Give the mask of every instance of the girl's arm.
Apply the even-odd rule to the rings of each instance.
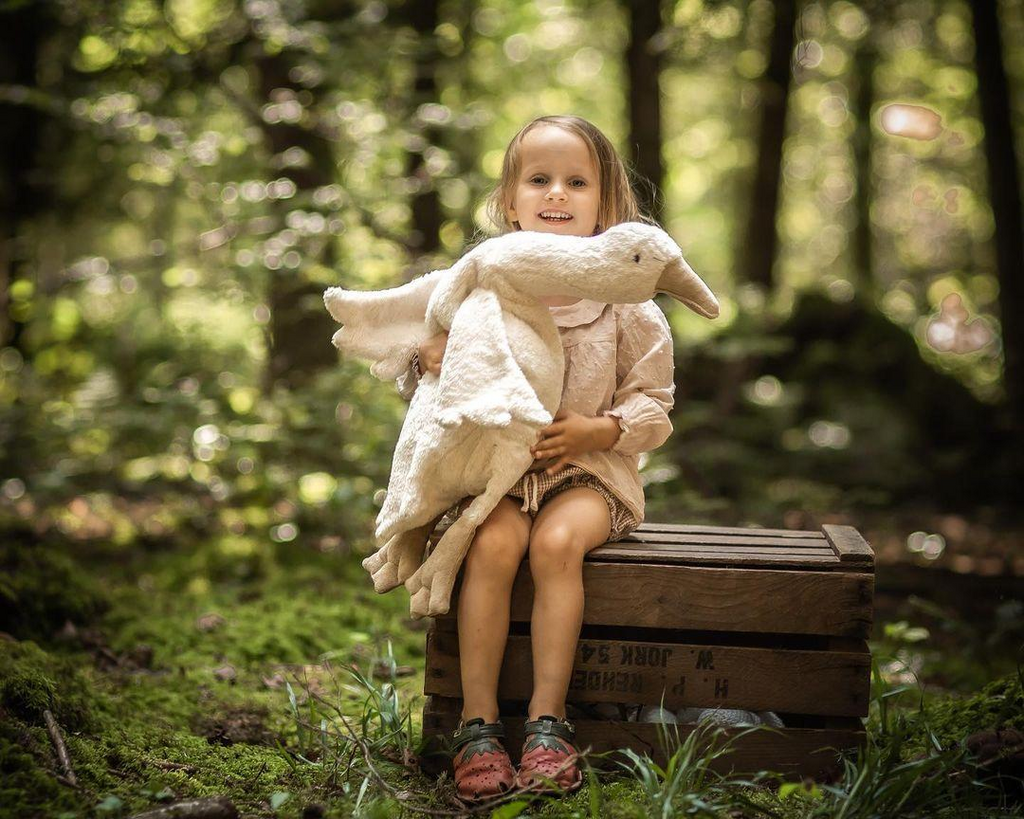
[[[617,385],[610,408],[601,415],[618,419],[621,432],[611,450],[624,455],[634,455],[655,449],[667,440],[673,428],[668,415],[674,404],[674,365],[672,336],[667,320],[659,307],[652,300],[636,305],[624,306],[619,318],[616,377]]]

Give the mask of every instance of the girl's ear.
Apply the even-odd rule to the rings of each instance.
[[[513,199],[506,208],[506,218],[509,224],[517,231],[521,229],[521,227],[518,221],[514,201]]]

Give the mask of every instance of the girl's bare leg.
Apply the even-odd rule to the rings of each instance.
[[[534,684],[533,696],[529,705],[529,719],[534,720],[546,714],[564,718],[566,697],[583,616],[584,598],[582,575],[583,558],[588,551],[606,542],[610,532],[610,515],[606,501],[598,492],[587,487],[574,487],[556,495],[543,505],[535,519],[529,539],[529,563],[535,587],[531,626]]]
[[[518,501],[504,497],[477,530],[464,562],[464,573],[458,599],[458,625],[464,720],[481,717],[488,723],[498,719],[497,686],[508,633],[512,585],[528,544],[532,520],[529,515],[520,510]]]

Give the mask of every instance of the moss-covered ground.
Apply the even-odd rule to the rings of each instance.
[[[433,780],[402,764],[402,749],[417,738],[422,705],[424,624],[407,619],[405,592],[374,595],[355,554],[316,539],[260,546],[240,539],[212,539],[123,550],[88,541],[37,540],[18,532],[5,548],[1,586],[6,628],[0,644],[0,814],[5,817],[126,817],[189,797],[228,796],[243,817],[413,816],[408,800],[443,813],[454,811],[447,779]],[[969,733],[1001,724],[1024,729],[1024,705],[1012,650],[1019,633],[1011,622],[1001,640],[975,655],[943,646],[939,629],[895,620],[880,624],[875,647],[887,716],[878,714],[882,699],[875,699],[872,727],[883,745],[893,737],[892,713],[903,718],[900,759],[907,761],[958,747]],[[661,813],[659,797],[636,776],[602,777],[567,799],[531,805],[510,803],[493,815],[644,817]],[[746,799],[746,808],[708,797],[704,808],[690,801],[688,816],[826,816],[837,801],[827,790],[785,787],[779,791],[735,785],[731,792]],[[362,672],[379,694],[393,681],[399,710],[411,714],[404,734],[388,739],[377,706],[368,725],[356,727],[372,746],[372,767],[388,785],[376,780],[355,747],[336,740],[336,708],[358,720],[367,696],[347,668]],[[953,690],[928,683],[943,676],[946,664],[971,662],[994,680],[985,690]],[[69,785],[56,759],[43,716],[48,710],[60,727],[78,784]],[[974,815],[952,797],[938,815]],[[898,613],[924,621],[939,615],[912,608]],[[963,774],[963,759],[949,763]],[[849,816],[874,815],[856,808]]]

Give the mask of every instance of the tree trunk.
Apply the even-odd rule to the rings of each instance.
[[[880,23],[880,11],[874,3],[864,5],[863,10],[869,17],[869,26],[856,50],[854,58],[854,69],[857,85],[854,103],[854,114],[856,122],[853,144],[856,183],[855,206],[857,219],[853,234],[853,260],[852,283],[856,291],[870,302],[873,298],[874,282],[872,254],[873,242],[870,207],[873,194],[872,179],[872,131],[871,114],[875,96],[874,73],[878,59],[878,33],[877,28]]]
[[[987,164],[990,199],[994,217],[996,253],[1000,287],[999,295],[1004,361],[1004,379],[1010,415],[1014,422],[1017,454],[1024,452],[1024,354],[1024,337],[1021,330],[1021,318],[1024,313],[1024,240],[1019,172],[1013,141],[1009,89],[1005,69],[996,3],[991,0],[972,0],[973,20],[979,98],[985,137],[984,146]]]
[[[0,119],[4,124],[0,131],[0,155],[2,159],[0,170],[0,346],[20,347],[24,323],[12,314],[11,289],[18,275],[18,265],[25,257],[25,250],[18,247],[19,226],[42,209],[49,198],[43,184],[33,173],[36,164],[36,154],[40,141],[44,115],[37,107],[10,100],[0,100]],[[20,86],[33,89],[37,87],[36,73],[39,44],[48,26],[42,4],[28,4],[0,14],[0,85]]]
[[[442,222],[442,213],[437,189],[427,167],[425,152],[439,141],[439,130],[436,125],[427,124],[419,127],[422,138],[407,153],[407,175],[416,185],[411,201],[412,223],[406,243],[411,256],[422,256],[435,253],[440,247],[440,230]],[[435,30],[438,24],[438,0],[419,0],[408,5],[404,12],[417,37],[417,49],[414,64],[415,77],[410,109],[411,118],[415,121],[417,111],[421,105],[436,102],[438,98],[436,71],[438,60]]]
[[[627,0],[630,36],[626,51],[626,61],[628,73],[629,141],[632,162],[636,172],[639,203],[642,211],[660,223],[663,215],[664,170],[661,152],[661,101],[660,92],[661,52],[654,40],[662,25],[660,3],[656,0]]]
[[[744,261],[740,269],[747,281],[760,285],[769,293],[773,288],[773,268],[777,252],[776,220],[778,209],[782,154],[791,75],[791,58],[794,46],[795,0],[778,0],[774,5],[775,17],[771,39],[769,63],[762,81],[762,105],[758,157],[743,255]]]
[[[336,363],[337,356],[329,341],[336,327],[322,302],[323,285],[307,280],[302,270],[283,267],[269,271],[268,296],[271,340],[267,376],[267,389],[278,383],[292,387],[300,385],[316,372]],[[326,139],[307,128],[281,121],[276,123],[262,122],[261,126],[272,151],[276,156],[293,147],[301,148],[310,158],[306,165],[285,167],[280,174],[295,184],[298,196],[335,181],[335,166],[332,146]],[[275,93],[296,93],[301,89],[288,78],[292,63],[286,51],[256,60],[261,79],[262,99],[270,101]],[[327,239],[316,262],[331,268],[335,262],[333,240]],[[290,208],[289,199],[279,203],[282,214]]]

